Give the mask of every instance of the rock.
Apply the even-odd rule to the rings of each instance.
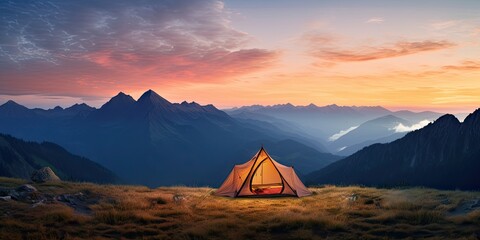
[[[15,189],[12,189],[8,195],[10,195],[12,199],[19,201],[34,201],[39,200],[42,196],[35,187],[29,184],[25,184]]]
[[[31,180],[34,182],[39,183],[56,181],[60,181],[60,179],[53,171],[50,167],[44,167],[40,169],[33,172],[31,176]]]
[[[472,209],[480,208],[480,199],[476,199],[476,201],[475,199],[470,207]]]
[[[40,201],[36,203],[32,204],[31,208],[36,208],[36,207],[45,205],[45,201],[43,200]]]
[[[358,197],[358,194],[352,193],[351,195],[347,197],[347,198],[349,202],[353,202],[357,201]]]
[[[187,200],[185,196],[179,195],[177,195],[177,194],[173,196],[173,199],[176,204],[179,204]]]
[[[440,199],[440,203],[444,205],[448,205],[452,203],[451,202],[449,199],[445,198],[441,200]]]
[[[29,184],[25,184],[15,189],[16,192],[22,193],[26,193],[37,192],[37,189],[33,186]]]
[[[89,206],[89,204],[96,204],[98,201],[98,199],[88,199],[83,193],[79,192],[80,193],[72,194],[62,194],[56,197],[55,196],[55,200],[64,204],[72,208],[78,213],[87,215],[91,215],[92,214],[92,210]]]
[[[11,196],[2,196],[1,198],[0,196],[0,200],[3,201],[8,201],[12,199]]]

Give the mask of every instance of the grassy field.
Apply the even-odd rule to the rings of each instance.
[[[355,187],[339,187],[329,186],[311,189],[315,195],[302,198],[246,198],[232,199],[212,195],[215,189],[207,188],[163,187],[155,189],[139,186],[120,186],[79,183],[57,182],[59,183],[32,184],[39,190],[33,197],[50,199],[37,204],[26,201],[0,201],[0,239],[201,239],[394,239],[398,238],[465,239],[480,239],[480,208],[476,208],[476,202],[480,197],[480,192],[444,191],[417,188],[407,189],[382,189]],[[16,179],[0,178],[0,188],[14,188],[27,182]],[[71,201],[62,201],[61,196],[78,196]]]

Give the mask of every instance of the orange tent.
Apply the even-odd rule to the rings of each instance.
[[[300,180],[292,167],[288,167],[281,164],[272,159],[263,147],[253,156],[253,158],[245,163],[240,165],[236,165],[230,173],[227,178],[217,191],[215,194],[221,196],[235,197],[248,196],[271,196],[288,195],[300,197],[311,195],[311,193]]]

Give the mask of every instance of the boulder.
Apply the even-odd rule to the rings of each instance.
[[[25,184],[15,189],[16,192],[23,193],[28,193],[37,192],[37,189],[33,186],[29,184]]]
[[[53,171],[50,167],[44,167],[40,169],[33,172],[31,176],[31,180],[34,182],[39,183],[56,181],[60,181],[60,179]]]
[[[25,184],[20,186],[15,189],[12,189],[9,194],[9,197],[10,195],[12,199],[19,201],[29,201],[34,199],[38,197],[38,195],[39,195],[37,190],[34,186],[27,184]]]

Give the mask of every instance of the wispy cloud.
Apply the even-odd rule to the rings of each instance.
[[[408,132],[412,131],[417,130],[424,127],[430,123],[432,122],[428,120],[423,120],[419,122],[410,126],[406,126],[401,123],[392,128],[389,129],[392,130],[393,130],[398,133],[401,132]]]
[[[121,0],[109,2],[88,0],[84,1],[54,0],[52,1],[5,1],[1,3],[2,16],[0,20],[0,70],[3,76],[0,80],[1,92],[7,94],[25,93],[29,94],[46,93],[56,95],[74,91],[78,94],[83,90],[92,93],[87,87],[95,87],[104,91],[116,86],[124,88],[147,86],[161,82],[220,82],[228,78],[250,73],[269,67],[278,59],[281,52],[247,47],[252,37],[232,27],[230,21],[230,12],[224,8],[223,2],[215,0],[159,1],[146,0],[139,3],[126,0]],[[96,90],[95,94],[104,94]]]
[[[435,30],[441,30],[449,28],[456,26],[462,22],[463,21],[457,20],[448,20],[446,21],[442,21],[431,23],[430,26]]]
[[[376,24],[384,22],[384,19],[379,17],[373,17],[375,18],[371,18],[365,21],[365,23],[376,23]]]
[[[349,128],[348,129],[339,131],[338,133],[334,134],[328,138],[328,141],[335,141],[339,139],[339,138],[356,129],[357,128],[359,127],[357,126],[353,126]],[[340,149],[339,151],[341,151]]]
[[[463,61],[461,64],[457,65],[447,65],[442,67],[442,69],[448,70],[467,71],[476,71],[480,70],[480,61]]]
[[[307,44],[308,45],[313,47],[316,46],[329,45],[333,45],[340,41],[340,38],[334,34],[317,31],[311,31],[304,33],[301,38],[302,42]]]
[[[368,61],[381,59],[398,57],[420,53],[445,49],[450,48],[457,45],[449,41],[443,40],[438,41],[430,40],[423,41],[400,41],[392,45],[358,47],[356,50],[345,50],[329,47],[323,47],[319,46],[318,48],[312,50],[312,55],[325,61],[338,62],[349,62]]]

